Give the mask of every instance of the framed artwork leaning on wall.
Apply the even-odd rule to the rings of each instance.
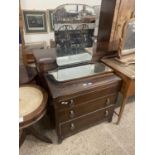
[[[47,32],[46,14],[46,11],[39,11],[27,10],[23,10],[24,21],[25,25],[25,33],[36,33],[40,32],[42,33]]]

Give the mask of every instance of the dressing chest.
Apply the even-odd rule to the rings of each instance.
[[[108,64],[105,60],[111,58],[113,59],[119,56],[120,49],[122,49],[122,45],[123,37],[122,33],[125,24],[129,19],[134,17],[134,0],[102,0],[98,1],[95,1],[95,5],[91,6],[84,4],[64,4],[48,10],[49,21],[48,25],[50,26],[51,31],[48,35],[54,35],[53,46],[52,48],[32,50],[37,69],[39,76],[39,84],[44,87],[45,87],[49,94],[49,103],[47,108],[52,119],[55,124],[56,131],[58,136],[58,142],[61,143],[63,139],[68,137],[101,122],[107,121],[111,122],[113,116],[117,97],[120,90],[125,90],[120,87],[127,89],[128,82],[124,82],[125,78],[116,72],[113,66]],[[104,63],[97,63],[101,61]],[[123,85],[121,84],[123,79]]]
[[[97,63],[95,64],[91,64],[68,68],[64,69],[59,69],[55,71],[49,72],[44,75],[51,98],[50,106],[53,106],[55,114],[55,118],[56,130],[58,137],[58,141],[60,144],[63,139],[76,133],[89,127],[104,121],[111,121],[114,111],[116,99],[121,86],[121,79],[113,73],[112,69],[111,69],[103,64]],[[78,73],[78,67],[79,67],[82,72],[83,69],[83,73],[81,72]]]

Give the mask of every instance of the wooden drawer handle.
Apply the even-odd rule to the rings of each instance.
[[[68,101],[63,101],[62,100],[61,105],[69,105],[71,107],[75,106],[74,105],[74,101],[72,100]]]
[[[106,100],[106,105],[109,105],[110,103],[110,99],[108,97]]]
[[[92,85],[94,83],[90,82],[89,81],[88,85]]]
[[[83,86],[89,86],[93,84],[92,82],[87,82],[89,83],[84,83]]]
[[[69,114],[70,118],[71,118],[75,117],[75,113],[72,109],[70,112],[70,116]]]
[[[71,123],[70,128],[72,131],[76,128],[75,127],[74,123]]]
[[[67,105],[69,103],[66,101],[62,101],[61,104],[63,105]]]

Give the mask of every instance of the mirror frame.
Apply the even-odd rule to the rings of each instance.
[[[114,15],[115,11],[116,3],[117,5],[117,0],[101,0],[101,5],[99,21],[98,30],[95,46],[93,48],[92,53],[92,62],[99,61],[102,57],[107,56],[116,56],[118,55],[118,51],[113,51],[109,50],[110,39],[111,35],[112,28]],[[61,6],[60,4],[59,8]]]

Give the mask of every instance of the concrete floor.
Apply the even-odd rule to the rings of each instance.
[[[64,140],[61,144],[57,144],[57,138],[56,134],[54,130],[46,130],[46,134],[50,137],[51,137],[54,142],[54,144],[49,144],[42,142],[30,135],[28,136],[19,151],[20,155],[134,155],[135,147],[135,132],[134,128],[135,126],[134,101],[128,101],[131,102],[127,104],[121,121],[119,125],[115,124],[117,116],[115,115],[114,115],[112,123],[102,123],[100,124],[83,131]]]
[[[50,137],[51,137],[54,143],[52,144],[48,144],[40,141],[34,137],[30,135],[28,136],[27,137],[25,141],[21,147],[19,151],[20,155],[134,155],[135,147],[135,108],[134,110],[135,104],[132,97],[131,98],[125,108],[125,110],[123,116],[119,125],[117,125],[113,122],[116,122],[117,116],[114,115],[112,123],[102,123],[100,124],[83,131],[64,140],[61,144],[57,144],[57,138],[56,134],[54,130],[49,130],[43,131]],[[20,48],[19,55],[20,65],[22,65],[22,55],[21,50]],[[119,101],[120,97],[119,96],[117,103],[121,103]]]

